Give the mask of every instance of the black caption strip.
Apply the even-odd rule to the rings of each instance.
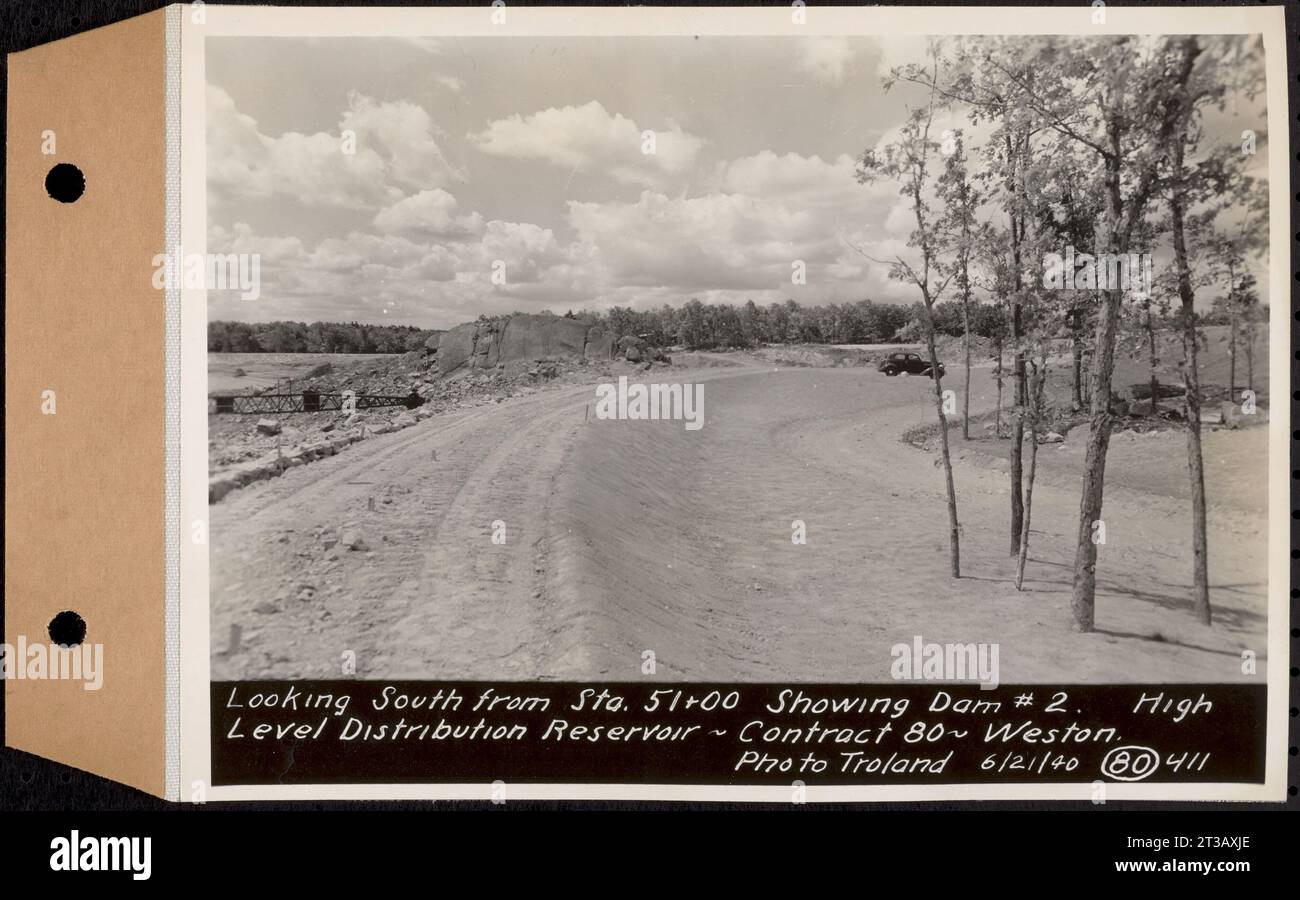
[[[943,684],[836,685],[366,681],[252,681],[212,683],[213,775],[215,785],[379,783],[589,783],[869,785],[873,784],[1165,782],[1264,783],[1267,687],[1263,685],[1002,685],[995,689]]]

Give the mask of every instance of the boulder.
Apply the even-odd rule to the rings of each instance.
[[[618,342],[617,347],[627,361],[635,363],[644,361],[648,355],[645,341],[638,336],[630,335],[624,335]]]
[[[368,544],[364,538],[359,532],[353,531],[345,531],[341,537],[340,542],[346,549],[354,551],[365,551],[370,549]]]
[[[584,349],[583,358],[589,360],[605,360],[614,358],[616,345],[615,336],[611,333],[603,331],[597,328],[593,328],[588,332],[586,344]]]
[[[621,349],[621,342],[615,343],[614,335],[598,325],[589,327],[581,321],[560,316],[521,313],[489,321],[476,321],[459,325],[438,337],[437,349],[438,371],[443,376],[462,368],[479,369],[504,368],[509,363],[523,363],[542,358],[584,360],[612,359]],[[640,349],[634,362],[650,358],[640,337],[630,337]]]
[[[583,357],[587,341],[588,327],[580,321],[552,315],[530,315],[514,315],[502,326],[497,334],[497,356],[492,362],[510,362],[547,357],[571,357],[579,359]]]
[[[282,426],[279,421],[272,419],[260,419],[256,424],[257,431],[261,434],[271,436],[277,435],[282,431]]]
[[[1224,401],[1220,403],[1221,422],[1224,427],[1235,430],[1248,422],[1240,405],[1231,401]]]
[[[437,364],[440,373],[445,375],[469,363],[474,352],[478,337],[479,323],[469,322],[458,326],[440,335],[437,350]]]
[[[464,368],[481,370],[504,367],[508,364],[544,358],[570,358],[577,360],[613,358],[617,349],[613,335],[599,326],[590,327],[578,320],[547,314],[517,314],[502,319],[466,323],[441,334],[437,343],[437,366],[440,374],[445,375]]]

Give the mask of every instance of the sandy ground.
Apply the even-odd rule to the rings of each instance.
[[[1001,461],[968,447],[956,469],[964,577],[949,578],[943,480],[935,457],[899,441],[904,430],[933,416],[927,379],[885,377],[871,370],[737,367],[653,373],[656,380],[704,381],[706,426],[689,432],[678,422],[599,421],[588,415],[593,387],[564,387],[436,418],[240,491],[211,508],[213,678],[338,677],[345,652],[353,651],[360,678],[641,680],[643,652],[654,651],[657,679],[888,682],[891,646],[921,634],[926,641],[998,641],[1002,682],[1229,681],[1263,679],[1266,626],[1265,429],[1207,434],[1213,627],[1200,627],[1190,617],[1190,515],[1177,476],[1186,471],[1181,433],[1115,444],[1108,476],[1096,633],[1073,634],[1068,610],[1082,448],[1042,449],[1025,592],[1015,591],[1007,549],[1008,487]],[[362,534],[370,549],[326,548],[319,534],[346,529]],[[977,372],[972,407],[993,402],[987,370]],[[1243,649],[1257,653],[1259,676],[1241,675]],[[806,546],[790,541],[795,519],[807,524]],[[506,543],[491,542],[497,520],[505,524]]]

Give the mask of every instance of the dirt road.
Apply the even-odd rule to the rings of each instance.
[[[964,578],[948,578],[943,480],[932,456],[898,441],[903,430],[934,415],[925,378],[888,379],[869,369],[740,368],[654,372],[655,381],[705,382],[705,427],[688,432],[679,421],[596,421],[593,387],[557,389],[430,420],[237,492],[211,508],[213,678],[339,677],[352,653],[359,678],[640,680],[650,658],[656,679],[888,681],[891,645],[912,640],[999,642],[1002,681],[1220,681],[1264,678],[1266,528],[1260,495],[1215,487],[1249,453],[1264,454],[1260,436],[1225,434],[1221,453],[1209,453],[1211,580],[1217,623],[1207,630],[1191,621],[1187,501],[1108,482],[1096,634],[1070,633],[1068,607],[1078,489],[1071,452],[1043,449],[1045,477],[1036,492],[1027,591],[1015,592],[1008,550],[1006,473],[968,459],[956,468]],[[321,532],[355,531],[370,549],[326,548]],[[1182,468],[1179,439],[1169,441],[1158,465]],[[1241,650],[1257,653],[1260,676],[1241,674]],[[805,545],[790,540],[798,519],[807,528]],[[980,372],[979,397],[992,397],[986,373]]]

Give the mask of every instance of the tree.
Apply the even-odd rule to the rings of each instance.
[[[914,265],[898,255],[890,264],[890,278],[914,283],[922,297],[922,320],[931,367],[947,496],[950,534],[950,570],[953,578],[960,578],[959,525],[942,385],[936,348],[933,309],[937,298],[946,287],[951,274],[937,284],[932,279],[938,273],[937,256],[941,242],[941,231],[936,217],[930,207],[928,177],[930,156],[939,148],[930,138],[935,108],[935,90],[939,69],[938,54],[932,55],[934,69],[930,78],[931,92],[926,106],[911,111],[897,140],[878,151],[873,149],[865,151],[857,166],[858,182],[866,184],[882,179],[899,182],[899,192],[910,204],[915,226],[907,245],[920,253],[920,261]]]
[[[1237,354],[1243,338],[1247,338],[1248,389],[1254,390],[1253,373],[1254,343],[1260,318],[1259,298],[1256,288],[1256,277],[1249,270],[1249,260],[1267,250],[1266,212],[1268,199],[1266,185],[1244,176],[1234,181],[1235,195],[1230,203],[1243,214],[1239,225],[1215,230],[1200,249],[1212,267],[1211,286],[1217,287],[1219,281],[1226,280],[1226,295],[1213,303],[1216,321],[1228,323],[1229,329],[1229,378],[1225,399],[1233,402],[1237,401]]]
[[[1032,50],[1027,71],[1000,66],[1009,79],[1021,87],[1021,99],[1059,138],[1081,152],[1088,151],[1100,163],[1104,209],[1098,246],[1112,258],[1126,258],[1133,248],[1135,231],[1159,186],[1159,175],[1169,149],[1186,131],[1188,116],[1184,91],[1201,50],[1195,37],[1166,38],[1153,46],[1140,46],[1138,37],[1124,36],[1100,39],[1060,39]],[[1112,425],[1111,390],[1121,302],[1125,292],[1120,285],[1109,285],[1100,294],[1091,371],[1090,433],[1083,472],[1071,606],[1076,630],[1088,632],[1094,628],[1097,548],[1094,536],[1101,520],[1105,467]],[[1025,71],[1044,73],[1037,82],[1031,81]]]
[[[970,177],[962,131],[958,130],[951,137],[951,151],[947,155],[944,171],[937,183],[939,200],[948,208],[941,226],[946,232],[945,240],[954,257],[951,270],[960,299],[961,309],[965,379],[963,398],[962,429],[964,439],[970,440],[969,413],[971,386],[971,340],[972,264],[979,228],[975,214],[983,199]]]
[[[1006,221],[1002,240],[988,242],[985,247],[994,248],[1005,257],[993,263],[1001,275],[996,279],[1008,318],[1014,404],[1009,455],[1010,499],[1010,556],[1017,556],[1023,517],[1023,411],[1026,403],[1025,356],[1022,344],[1025,277],[1025,243],[1029,226],[1028,173],[1034,162],[1037,136],[1044,127],[1036,108],[1026,100],[1026,93],[1033,90],[1042,61],[1027,58],[1020,42],[984,39],[957,42],[952,77],[944,84],[933,83],[932,90],[948,101],[966,104],[972,124],[991,120],[995,126],[982,152]],[[924,69],[914,64],[891,72],[891,78],[924,85]]]
[[[1033,490],[1035,481],[1039,441],[1046,413],[1045,388],[1047,373],[1047,355],[1043,352],[1038,361],[1030,361],[1030,378],[1029,403],[1026,416],[1030,431],[1030,461],[1025,490],[1025,503],[1021,537],[1019,544],[1015,580],[1016,590],[1022,590],[1029,545]]]

